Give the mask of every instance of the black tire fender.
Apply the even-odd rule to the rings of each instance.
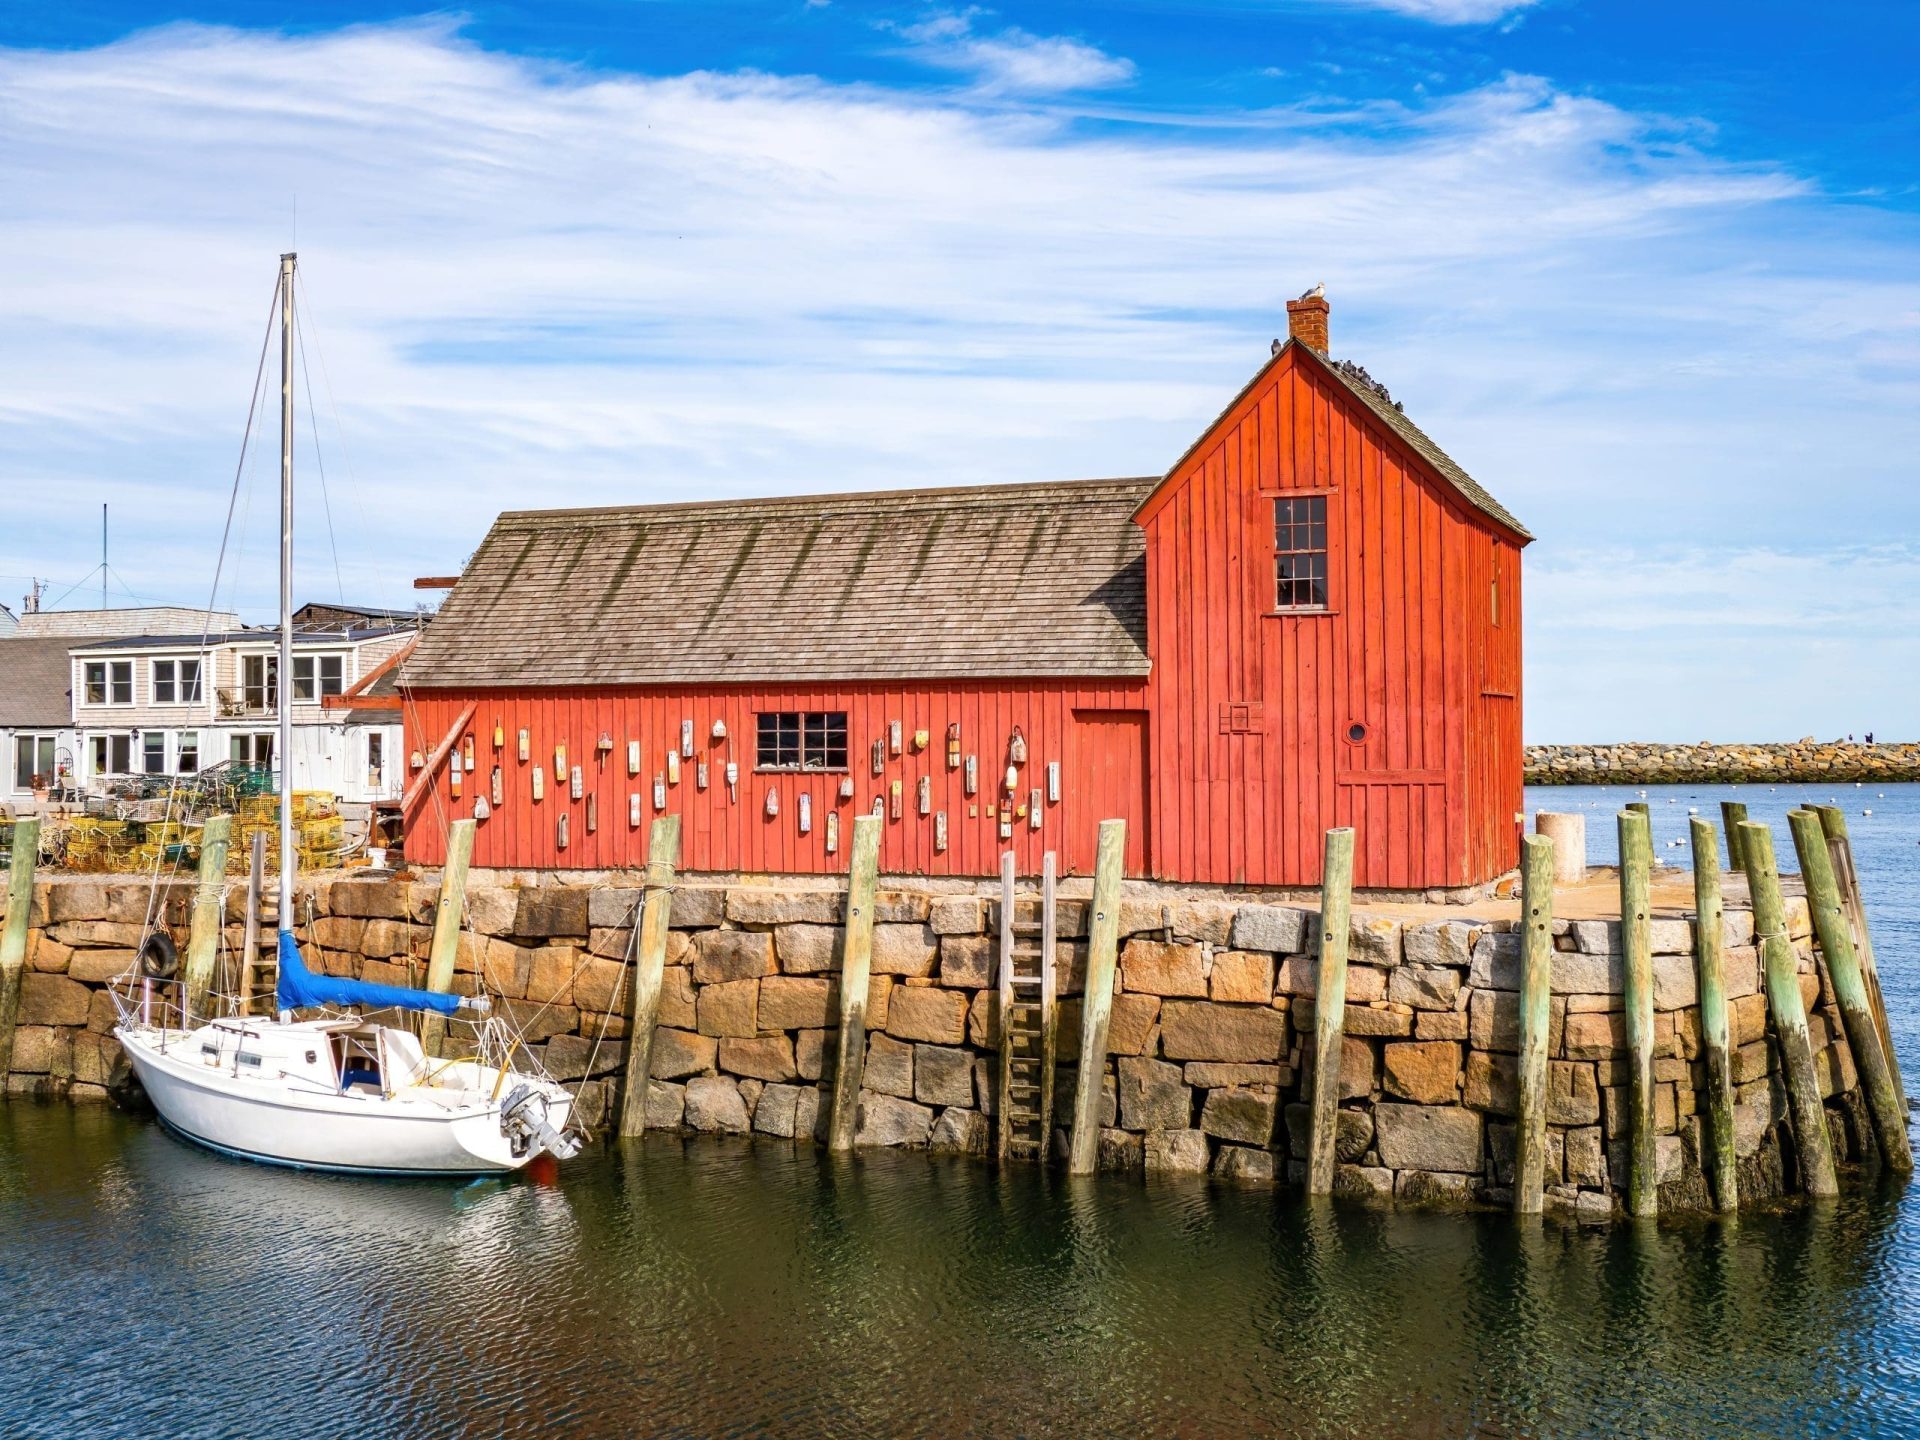
[[[137,957],[142,975],[152,980],[169,981],[175,978],[179,971],[179,958],[177,950],[171,938],[163,932],[155,931],[147,936],[139,949]]]

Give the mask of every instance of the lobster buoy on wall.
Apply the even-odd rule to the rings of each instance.
[[[178,952],[171,938],[163,932],[155,931],[146,937],[138,952],[137,959],[142,975],[151,980],[170,981],[177,976],[179,969]]]

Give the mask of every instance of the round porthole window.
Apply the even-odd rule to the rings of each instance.
[[[1356,722],[1350,725],[1347,731],[1347,737],[1350,742],[1357,744],[1362,742],[1366,739],[1368,732],[1367,728],[1364,724]]]

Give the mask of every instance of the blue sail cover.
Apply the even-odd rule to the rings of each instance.
[[[285,1011],[326,1005],[427,1010],[451,1016],[462,1004],[462,997],[453,994],[318,975],[307,969],[293,933],[283,928],[279,932],[279,969],[276,1006]]]

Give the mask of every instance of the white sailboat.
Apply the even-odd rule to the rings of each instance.
[[[555,1081],[512,1071],[510,1045],[493,1064],[483,1059],[434,1060],[410,1031],[349,1014],[346,1007],[430,1011],[450,1016],[461,1008],[486,1011],[486,999],[315,975],[305,965],[291,929],[296,862],[292,818],[292,685],[277,685],[279,824],[279,964],[276,1019],[236,1016],[168,1025],[164,1008],[156,1020],[153,985],[144,981],[140,1004],[128,1003],[114,1032],[162,1120],[182,1136],[228,1155],[302,1168],[389,1175],[463,1175],[513,1171],[543,1154],[569,1159],[580,1147],[571,1127],[573,1097]],[[282,404],[279,676],[292,675],[292,473],[295,255],[281,257],[278,298],[281,322]],[[295,1019],[295,1011],[330,1011],[316,1018]]]

